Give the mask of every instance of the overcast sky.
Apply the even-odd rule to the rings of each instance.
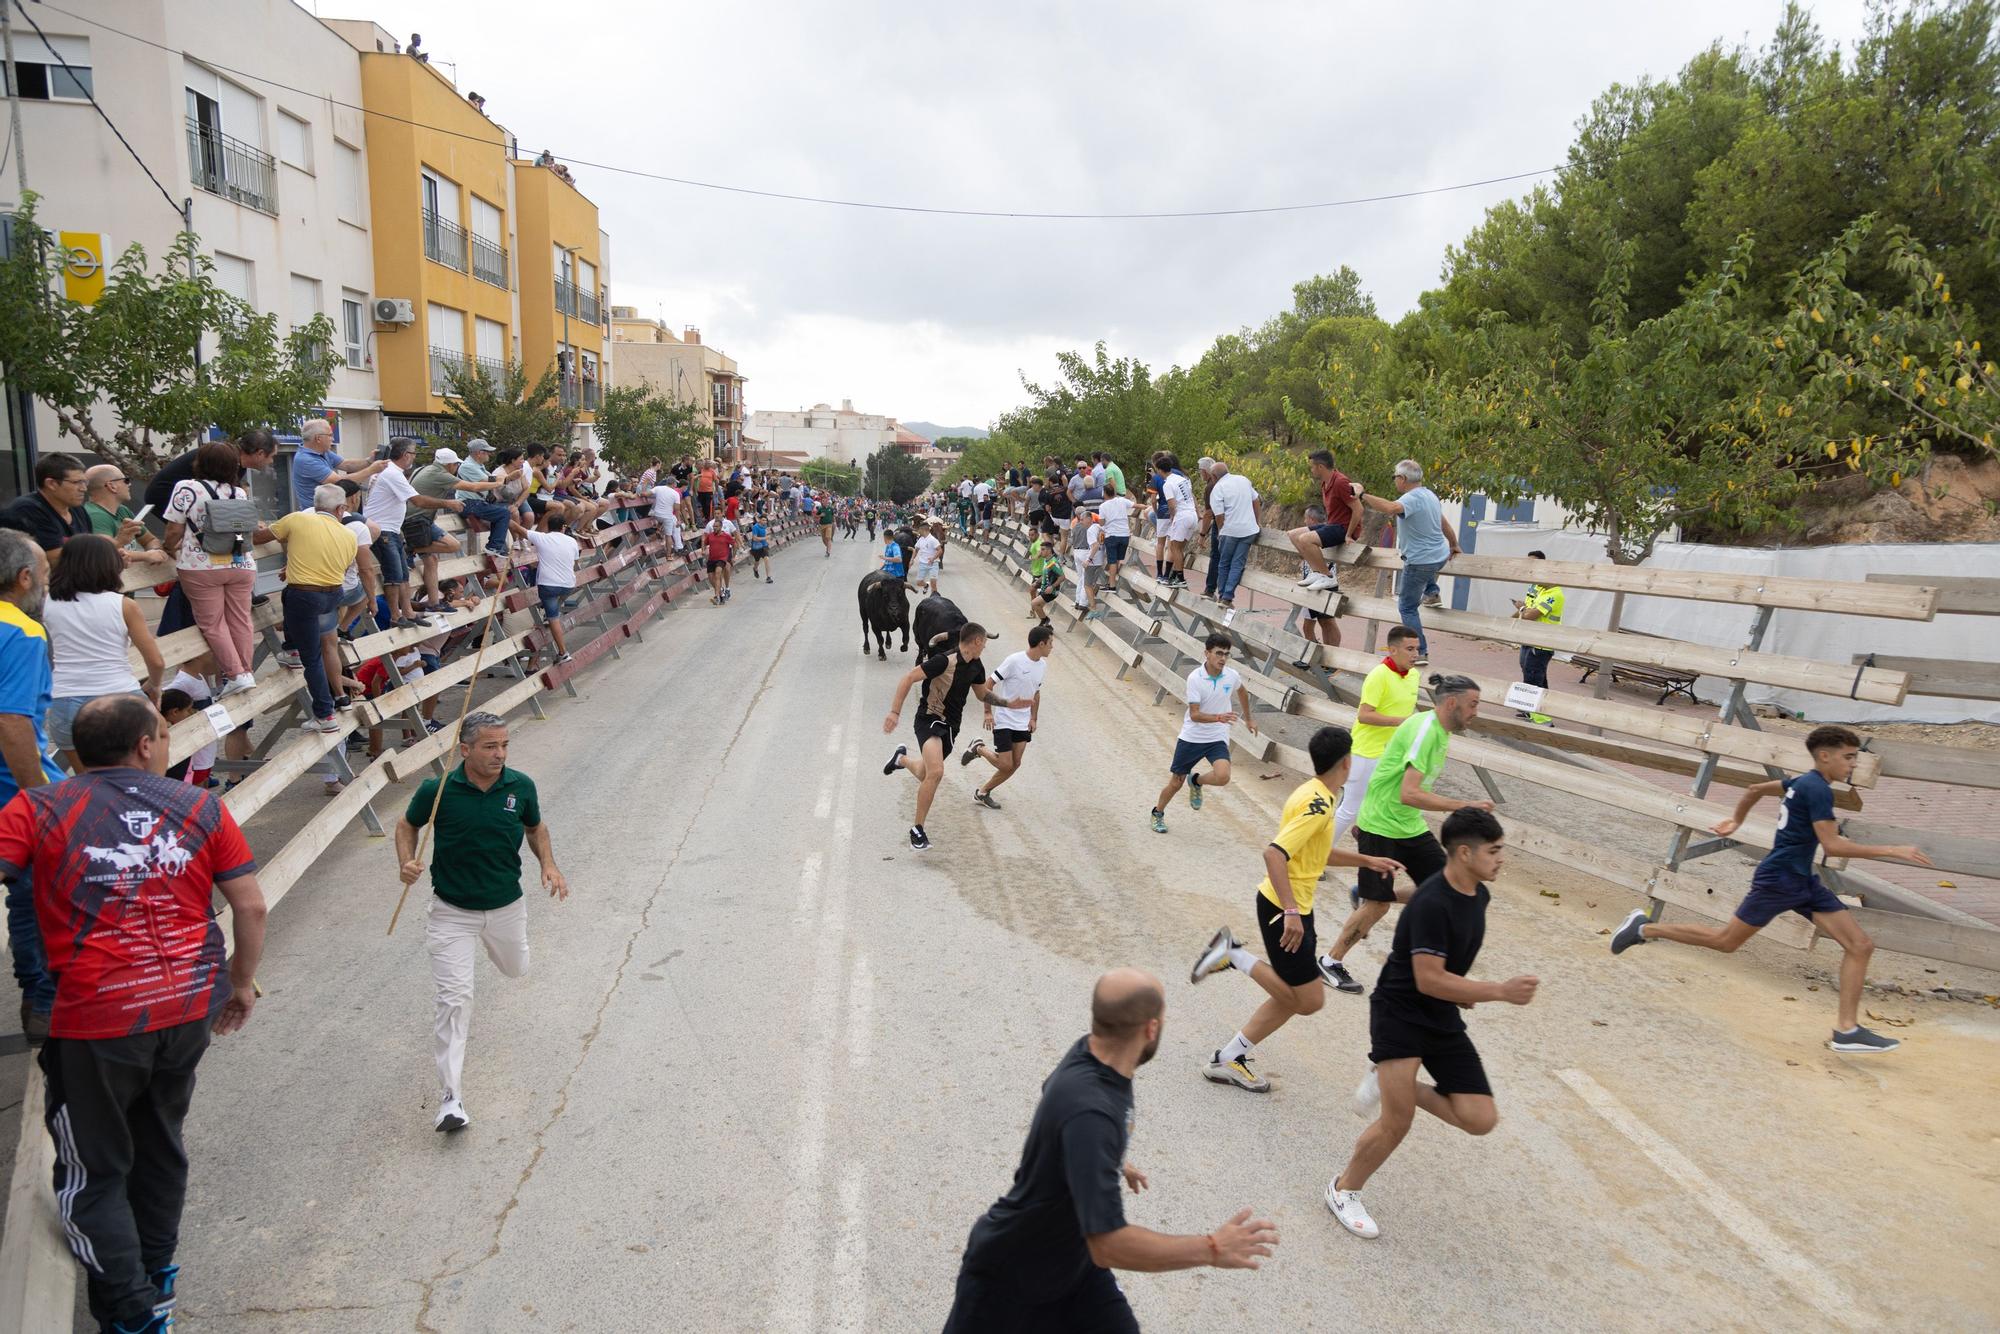
[[[750,407],[788,409],[849,396],[860,409],[951,425],[980,425],[1021,400],[1019,372],[1048,379],[1056,352],[1102,340],[1159,368],[1193,360],[1217,334],[1260,321],[1289,303],[1292,282],[1349,263],[1392,320],[1437,279],[1445,246],[1462,238],[1489,205],[1533,185],[1527,181],[1389,202],[1267,216],[1135,221],[968,218],[874,211],[758,198],[621,175],[592,163],[767,190],[928,207],[1055,212],[1130,212],[1263,206],[1380,195],[1508,175],[1558,163],[1592,98],[1613,82],[1670,76],[1713,39],[1763,46],[1782,11],[1782,0],[1679,0],[1675,3],[1186,4],[1144,0],[978,5],[496,0],[319,0],[327,16],[365,12],[402,37],[419,30],[427,50],[533,153],[546,147],[568,161],[612,237],[612,299],[678,326],[691,323],[742,364]],[[1827,37],[1848,46],[1863,29],[1863,0],[1824,0],[1812,6]]]

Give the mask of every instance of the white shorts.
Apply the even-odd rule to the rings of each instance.
[[[1369,783],[1381,758],[1352,755],[1350,773],[1345,783],[1335,817],[1335,840],[1355,823]]]
[[[1197,516],[1191,508],[1180,512],[1167,522],[1165,533],[1167,540],[1184,543],[1193,539],[1197,530]]]
[[[912,568],[909,582],[920,583],[929,582],[937,577],[940,571],[940,563],[924,563],[918,562]]]

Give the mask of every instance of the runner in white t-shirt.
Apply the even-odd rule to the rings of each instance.
[[[1189,786],[1191,809],[1201,809],[1203,789],[1225,786],[1230,778],[1229,744],[1230,724],[1239,719],[1253,736],[1259,733],[1240,674],[1228,664],[1235,644],[1227,635],[1215,631],[1206,637],[1204,662],[1187,677],[1184,693],[1187,709],[1170,766],[1170,777],[1151,812],[1151,827],[1157,833],[1167,833],[1163,812],[1185,783]],[[1195,765],[1205,760],[1211,765],[1206,780],[1194,773]]]
[[[961,765],[969,765],[976,759],[985,758],[998,772],[972,795],[973,803],[996,811],[1001,809],[990,793],[1019,770],[1038,722],[1039,701],[1048,657],[1053,649],[1054,630],[1046,621],[1029,630],[1026,650],[1009,655],[990,679],[993,696],[1003,703],[986,702],[984,722],[994,736],[992,746],[976,738],[961,756]],[[1011,700],[1014,707],[1001,706]]]
[[[926,530],[918,538],[915,544],[915,560],[909,576],[909,586],[932,593],[938,592],[937,582],[941,564],[942,540],[936,533]],[[937,525],[939,532],[943,526]]]
[[[1107,480],[1106,489],[1110,494],[1098,507],[1099,520],[1104,530],[1105,589],[1115,592],[1120,570],[1128,552],[1131,533],[1130,526],[1134,505],[1130,498],[1115,491],[1116,481]]]
[[[547,531],[527,530],[522,534],[534,548],[538,558],[536,582],[537,593],[546,623],[551,630],[557,655],[554,660],[557,665],[570,661],[562,621],[564,599],[574,590],[576,562],[580,551],[580,543],[565,531],[565,520],[556,514],[547,517]]]

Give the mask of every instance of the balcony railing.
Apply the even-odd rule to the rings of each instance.
[[[475,235],[470,238],[472,274],[476,279],[504,289],[509,289],[508,258],[506,248],[492,241]]]
[[[602,323],[599,299],[594,293],[578,288],[576,316],[593,325]]]
[[[577,315],[579,291],[571,282],[559,277],[554,283],[556,310],[558,314]]]
[[[427,208],[421,211],[425,254],[427,258],[463,273],[468,271],[467,253],[469,236],[463,228]]]
[[[555,300],[557,313],[569,315],[594,325],[602,323],[601,305],[596,294],[558,277],[555,281]]]
[[[504,359],[481,356],[476,356],[471,360],[485,380],[496,390],[503,389],[508,366]]]
[[[579,382],[572,380],[568,380],[563,383],[561,393],[561,405],[566,408],[589,410],[594,410],[599,406],[601,397],[599,384],[594,381]]]
[[[448,371],[455,369],[462,374],[471,367],[471,359],[462,351],[432,346],[428,349],[431,378],[431,390],[433,394],[444,395],[450,392]]]
[[[275,159],[254,146],[215,131],[191,116],[186,121],[191,181],[196,187],[274,216],[277,212]]]

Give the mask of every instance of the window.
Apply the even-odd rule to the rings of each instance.
[[[476,353],[480,359],[504,366],[506,358],[506,326],[502,323],[477,316],[475,320]]]
[[[464,311],[434,303],[428,303],[426,308],[432,388],[432,393],[445,394],[449,389],[448,371],[455,370],[462,372],[466,369]]]
[[[287,165],[308,173],[312,172],[311,127],[306,121],[281,110],[278,114],[278,158]]]
[[[214,280],[218,288],[255,307],[254,265],[251,260],[218,251],[213,254],[214,268]]]
[[[295,273],[290,276],[291,292],[291,324],[294,330],[302,328],[321,312],[321,283],[316,279]]]
[[[8,91],[26,100],[86,100],[94,89],[87,38],[49,35],[45,43],[31,32],[16,34],[13,77],[7,80]]]
[[[358,148],[336,141],[334,145],[334,169],[338,216],[343,220],[365,228],[368,221],[363,184],[362,154]]]
[[[578,289],[583,293],[594,294],[596,290],[596,267],[589,261],[584,259],[579,255],[576,260],[576,275],[574,281]]]
[[[495,246],[504,246],[502,227],[503,214],[500,208],[473,194],[471,201],[472,235]]]
[[[202,66],[189,61],[184,63],[184,80],[188,96],[188,114],[212,134],[225,135],[247,148],[262,151],[266,144],[261,97]]]
[[[346,365],[352,369],[360,370],[366,367],[363,318],[365,307],[365,298],[362,294],[344,289],[341,306],[342,328]]]

